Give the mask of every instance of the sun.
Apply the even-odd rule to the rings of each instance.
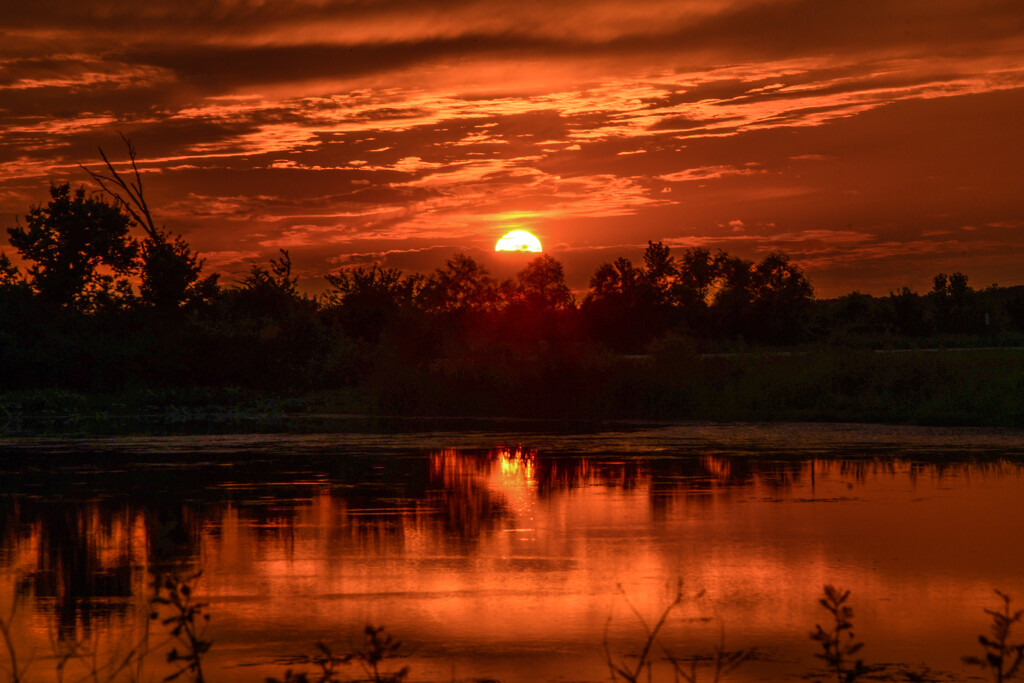
[[[527,231],[523,230],[513,230],[500,238],[495,247],[495,251],[542,252],[542,247],[540,241],[533,235]]]

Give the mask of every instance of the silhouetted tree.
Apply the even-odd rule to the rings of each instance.
[[[332,332],[320,314],[316,301],[298,292],[298,277],[292,275],[292,263],[288,250],[281,250],[279,258],[270,260],[269,267],[255,263],[237,288],[223,289],[209,309],[200,309],[195,315],[197,329],[194,347],[195,364],[205,381],[226,382],[275,388],[291,388],[317,386],[332,382],[349,348],[348,342]]]
[[[713,257],[706,249],[690,248],[677,261],[664,243],[651,241],[644,255],[645,268],[636,268],[625,258],[599,267],[591,281],[591,290],[584,302],[583,313],[595,334],[621,350],[640,350],[645,344],[684,323],[691,335],[732,337],[743,335],[755,340],[779,343],[794,341],[804,334],[813,292],[802,270],[781,253],[771,254],[758,264],[720,252]]]
[[[671,300],[680,310],[680,316],[692,334],[707,335],[710,327],[709,310],[709,302],[719,274],[715,259],[707,249],[694,247],[687,249],[676,263],[677,278],[671,289]]]
[[[496,345],[510,345],[521,351],[536,352],[539,348],[537,344],[566,340],[576,329],[576,305],[574,296],[565,282],[563,264],[546,254],[534,259],[511,280],[504,281],[500,287],[502,305],[500,313],[496,318],[497,328],[489,331]]]
[[[19,286],[26,284],[17,267],[10,260],[6,253],[0,252],[0,287],[5,289]]]
[[[590,281],[590,290],[581,307],[582,316],[592,334],[616,350],[627,352],[639,352],[655,335],[652,324],[657,296],[646,280],[644,270],[633,265],[630,260],[621,257],[614,262],[602,264],[595,272]]]
[[[424,281],[423,275],[404,276],[398,269],[390,268],[385,269],[375,264],[369,268],[361,266],[346,269],[324,276],[331,288],[323,298],[323,305],[336,313],[346,334],[352,337],[376,343],[385,330],[394,325],[401,316],[410,314],[413,310]]]
[[[436,270],[434,274],[426,281],[421,296],[423,305],[427,312],[468,314],[488,312],[496,309],[499,300],[497,281],[490,276],[486,268],[467,255],[460,252],[447,261],[445,266]]]
[[[251,265],[249,274],[242,282],[242,288],[252,292],[271,291],[283,297],[294,298],[298,296],[298,278],[291,275],[292,264],[288,250],[280,249],[281,259],[271,259],[269,269],[257,264]]]
[[[33,206],[26,216],[26,225],[9,228],[10,244],[26,259],[33,263],[28,272],[28,282],[41,299],[50,305],[91,309],[116,300],[123,300],[131,296],[130,285],[125,277],[133,271],[138,245],[129,236],[130,218],[115,205],[109,204],[97,197],[87,197],[83,186],[72,192],[69,183],[50,186],[51,201],[45,206]]]
[[[785,254],[773,251],[754,267],[751,282],[753,290],[753,315],[750,325],[751,337],[770,343],[791,343],[803,338],[806,331],[807,318],[813,298],[813,289],[799,266],[791,262]]]
[[[939,331],[951,333],[968,334],[981,332],[984,325],[983,312],[977,302],[974,289],[968,285],[968,277],[962,273],[956,272],[949,276],[941,272],[935,276],[933,289],[930,296],[933,306],[936,325]]]
[[[82,167],[100,186],[145,232],[141,245],[141,282],[140,293],[142,301],[161,310],[174,309],[187,302],[209,301],[217,292],[218,274],[200,279],[203,262],[182,237],[156,226],[144,195],[142,177],[137,166],[135,146],[122,134],[122,138],[127,148],[133,177],[126,179],[114,168],[101,147],[99,151],[106,168],[105,174]]]
[[[187,303],[207,303],[216,296],[219,285],[219,277],[216,273],[200,278],[203,262],[181,236],[172,236],[168,233],[163,233],[156,239],[147,236],[141,243],[142,272],[140,295],[143,302],[161,310],[173,309]]]
[[[38,336],[32,328],[42,322],[39,312],[34,305],[31,288],[6,254],[0,251],[0,387],[14,387],[25,384],[25,380],[34,375],[35,365],[31,339]]]
[[[720,283],[714,297],[712,316],[720,333],[730,336],[741,335],[748,339],[775,344],[799,341],[805,334],[814,291],[800,267],[792,263],[785,254],[773,252],[756,264],[720,251],[713,261]]]
[[[753,306],[754,299],[753,282],[753,263],[720,251],[714,258],[713,266],[718,276],[719,283],[713,299],[712,314],[717,331],[723,336],[738,336],[747,331],[747,325]]]
[[[641,290],[643,283],[643,271],[637,268],[627,258],[621,257],[611,264],[602,264],[595,272],[590,281],[590,291],[588,298],[596,301],[618,297],[622,297],[635,302],[641,298]]]
[[[891,292],[886,301],[886,306],[890,322],[895,333],[904,336],[920,336],[928,333],[928,324],[926,320],[925,307],[921,297],[907,287],[903,287],[897,292]]]
[[[1024,295],[1019,295],[1006,302],[1005,307],[1006,314],[1009,318],[1009,322],[1011,329],[1020,330],[1024,330]]]
[[[575,300],[570,289],[565,282],[563,265],[551,256],[545,254],[534,259],[516,276],[515,282],[506,287],[506,299],[511,303],[519,303],[533,310],[564,311],[575,307]]]
[[[679,274],[674,258],[670,253],[670,248],[661,242],[649,241],[644,256],[644,271],[643,275],[650,290],[649,295],[656,305],[669,306],[673,303],[673,291],[678,280]]]
[[[262,318],[286,318],[302,298],[298,291],[298,278],[291,275],[292,264],[288,250],[280,249],[280,259],[271,259],[269,268],[257,264],[253,264],[248,275],[242,280],[240,289],[236,295],[243,304],[243,308]],[[307,302],[307,308],[311,307],[311,302]]]
[[[831,343],[842,342],[855,339],[863,340],[866,335],[883,335],[891,331],[890,315],[885,300],[855,290],[834,300],[818,302],[815,308],[817,313],[816,328],[817,335],[826,339]]]

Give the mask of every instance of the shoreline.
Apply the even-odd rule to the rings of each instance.
[[[1024,348],[1005,348],[947,352],[923,349],[894,352],[822,348],[786,352],[764,349],[733,355],[700,355],[691,348],[669,347],[645,356],[581,356],[557,353],[533,356],[466,355],[427,365],[371,367],[361,381],[336,388],[295,388],[285,391],[259,387],[221,386],[148,387],[126,379],[121,390],[101,391],[60,388],[22,389],[0,393],[0,435],[39,428],[96,424],[104,431],[140,423],[163,429],[241,424],[350,420],[382,423],[391,431],[400,422],[509,421],[593,429],[594,425],[627,423],[730,422],[780,423],[798,422],[1003,428],[1024,428]]]

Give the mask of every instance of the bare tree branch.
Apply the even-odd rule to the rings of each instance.
[[[125,180],[110,161],[102,148],[98,149],[106,168],[108,175],[94,171],[83,165],[79,164],[101,188],[104,192],[112,197],[143,229],[154,242],[166,241],[166,236],[156,227],[143,194],[142,178],[137,165],[135,145],[122,133],[118,133],[127,148],[134,179]]]

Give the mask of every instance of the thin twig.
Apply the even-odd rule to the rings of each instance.
[[[8,626],[4,620],[0,617],[0,633],[3,637],[4,642],[6,646],[11,663],[11,667],[12,683],[20,683],[20,674],[18,668],[16,652],[10,634]]]
[[[127,147],[134,180],[125,180],[110,161],[103,150],[98,149],[109,175],[94,171],[83,165],[78,164],[98,184],[104,192],[114,198],[142,228],[153,241],[160,242],[164,236],[155,226],[143,194],[142,178],[137,165],[135,145],[122,133],[118,133]]]
[[[625,663],[621,666],[615,664],[611,656],[607,643],[607,623],[605,631],[605,643],[606,657],[613,676],[617,673],[631,683],[636,683],[645,666],[649,667],[648,660],[650,653],[659,632],[664,625],[671,611],[683,601],[682,581],[678,582],[676,598],[665,608],[653,629],[652,629],[636,607],[629,599],[621,585],[617,586],[623,595],[626,602],[643,627],[647,635],[647,639],[640,654],[635,670],[631,672],[625,667]],[[649,678],[651,673],[649,669]]]

